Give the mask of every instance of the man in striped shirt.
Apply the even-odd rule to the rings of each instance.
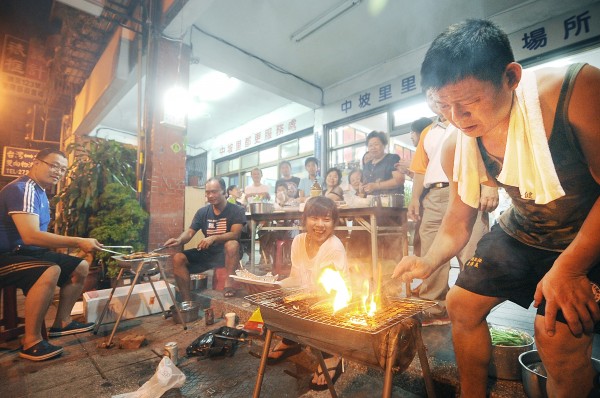
[[[199,209],[195,215],[189,228],[178,237],[167,240],[164,246],[171,247],[186,244],[201,230],[204,236],[197,244],[197,248],[185,250],[173,256],[175,279],[182,301],[191,301],[190,282],[190,273],[199,273],[214,268],[226,267],[229,275],[233,275],[240,259],[240,246],[239,241],[243,225],[246,223],[245,211],[243,207],[228,202],[226,198],[226,187],[223,179],[210,178],[206,183],[205,190],[207,205]],[[225,285],[224,297],[231,297],[235,295],[231,278],[227,278]]]
[[[45,149],[38,152],[27,175],[18,178],[0,190],[0,287],[9,286],[16,286],[22,289],[26,297],[25,304],[25,334],[22,341],[21,357],[35,361],[45,360],[61,354],[63,349],[42,339],[41,326],[57,285],[60,287],[60,297],[55,320],[48,333],[50,337],[56,337],[89,331],[94,327],[93,323],[84,324],[71,320],[71,310],[82,292],[83,284],[88,272],[89,264],[80,258],[54,252],[50,249],[63,248],[78,248],[87,253],[100,249],[102,245],[96,239],[63,236],[47,232],[50,216],[49,205],[46,190],[57,184],[67,170],[67,158],[63,152],[52,149]]]

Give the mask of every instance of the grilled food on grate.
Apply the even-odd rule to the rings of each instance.
[[[151,258],[160,257],[163,255],[156,253],[136,252],[133,253],[125,255],[121,257],[126,260],[132,260],[136,259]]]

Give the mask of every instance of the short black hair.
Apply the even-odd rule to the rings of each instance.
[[[236,188],[237,188],[237,185],[233,184],[235,185],[229,185],[231,186],[227,187],[227,195],[230,195],[231,191]]]
[[[206,182],[207,185],[210,182],[214,181],[218,182],[221,188],[223,194],[226,194],[226,186],[225,182],[222,178],[210,177]]]
[[[35,159],[42,160],[46,158],[48,156],[52,154],[57,154],[63,157],[63,158],[67,159],[67,157],[65,153],[64,152],[57,149],[51,148],[45,148],[41,150],[36,154]]]
[[[387,146],[388,142],[387,134],[381,131],[371,131],[368,135],[366,140],[367,146],[369,141],[373,138],[375,138],[379,139],[384,146]]]
[[[361,180],[362,178],[362,170],[359,168],[353,168],[348,175],[348,183],[350,183],[350,180],[353,174],[354,175],[356,173],[360,173],[361,175]]]
[[[329,168],[325,174],[325,178],[327,177],[329,173],[334,172],[337,174],[338,178],[338,185],[340,185],[342,180],[342,173],[338,168],[334,167],[330,168]]]
[[[410,128],[411,132],[414,132],[418,134],[422,133],[423,130],[427,127],[432,124],[432,120],[429,118],[425,117],[421,117],[411,123]]]
[[[280,186],[284,187],[287,191],[288,187],[288,186],[286,182],[279,180],[277,180],[275,186],[275,191],[277,194],[277,188]]]
[[[421,82],[423,90],[438,89],[449,84],[455,83],[469,77],[473,77],[479,80],[493,83],[497,88],[501,85],[502,77],[507,65],[515,61],[513,52],[507,35],[495,24],[489,20],[479,19],[469,19],[463,22],[451,25],[434,40],[427,52],[421,67]]]
[[[311,162],[315,163],[315,164],[318,168],[319,164],[319,162],[317,158],[315,157],[307,157],[304,163],[305,167]]]
[[[329,216],[333,220],[334,226],[338,224],[339,219],[337,206],[333,200],[327,197],[323,196],[317,196],[315,197],[311,197],[306,201],[304,209],[302,216],[302,225],[306,227],[306,220],[310,217],[325,217]]]

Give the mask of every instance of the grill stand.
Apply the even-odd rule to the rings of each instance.
[[[156,264],[162,279],[165,283],[166,288],[174,304],[174,308],[182,322],[183,329],[187,331],[187,326],[181,314],[170,287],[163,269],[159,260],[154,260],[152,261],[144,261],[140,262],[135,270],[135,275],[127,295],[123,306],[116,320],[109,338],[103,345],[106,348],[111,348],[113,345],[112,341],[129,301],[134,288],[140,276],[142,277],[147,276],[154,293],[163,313],[165,320],[168,316],[158,294],[151,278],[149,277],[144,268],[155,262]],[[118,283],[124,273],[125,267],[121,267],[114,286],[105,305],[101,315],[94,328],[92,333],[97,334],[103,319],[107,312]]]
[[[426,390],[428,398],[435,398],[436,396],[432,377],[421,332],[421,325],[419,321],[412,319],[412,326],[415,332],[415,341],[424,380]],[[398,355],[398,347],[396,343],[387,345],[388,354],[385,361],[384,370],[384,382],[382,394],[382,398],[391,398],[393,375],[393,368]],[[259,398],[271,344],[274,331],[269,328],[267,328],[263,350],[257,376],[255,387],[253,393],[253,398]],[[324,371],[324,375],[326,379],[330,393],[333,398],[337,398],[337,394],[328,371]],[[319,361],[322,369],[327,369],[321,351],[309,345]],[[293,336],[285,335],[286,338],[294,340]]]

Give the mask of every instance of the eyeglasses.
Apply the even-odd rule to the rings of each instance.
[[[44,163],[50,167],[50,169],[56,172],[60,172],[61,174],[65,174],[67,170],[67,168],[65,167],[61,167],[61,165],[55,164],[50,163],[45,161],[41,159],[36,159]]]

